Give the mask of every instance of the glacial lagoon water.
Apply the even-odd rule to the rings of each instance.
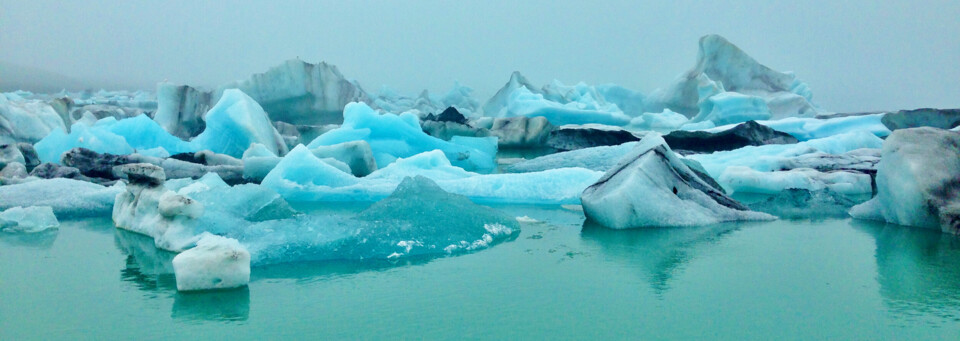
[[[524,224],[518,239],[467,255],[390,263],[303,263],[254,268],[248,289],[208,293],[177,293],[169,262],[172,255],[154,250],[149,238],[115,229],[108,218],[63,222],[59,230],[33,235],[0,234],[0,340],[59,339],[274,339],[278,338],[379,339],[730,339],[873,339],[950,340],[960,335],[960,239],[937,232],[852,220],[792,221],[728,224],[691,228],[612,230],[585,224],[582,213],[555,207],[498,207],[515,216],[528,216],[541,222]],[[313,214],[354,212],[357,207],[313,208]]]

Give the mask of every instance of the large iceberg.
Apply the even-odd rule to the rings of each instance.
[[[490,150],[495,150],[496,144],[479,149],[472,146],[445,141],[428,135],[422,131],[417,117],[409,112],[398,115],[388,114],[379,114],[365,103],[350,103],[344,110],[344,122],[342,126],[318,137],[308,145],[310,149],[353,141],[363,140],[368,142],[374,154],[378,167],[384,167],[399,158],[412,156],[420,153],[437,149],[441,150],[453,164],[464,169],[485,172],[491,171],[495,166]]]
[[[855,218],[884,221],[896,224],[938,229],[948,233],[960,233],[960,134],[945,130],[925,127],[897,130],[884,142],[876,179],[877,195],[870,201],[852,208],[850,214]]]
[[[223,94],[230,89],[239,89],[248,95],[263,107],[273,121],[281,121],[297,125],[303,124],[314,125],[337,123],[342,122],[342,112],[348,103],[358,101],[369,101],[369,97],[359,85],[346,79],[335,66],[324,62],[313,64],[297,59],[292,59],[263,73],[252,75],[249,79],[225,84],[219,87],[217,94]]]
[[[799,80],[791,73],[777,72],[759,63],[736,46],[718,35],[707,35],[700,39],[697,63],[691,70],[677,78],[669,87],[653,91],[645,100],[645,108],[647,112],[659,112],[666,108],[690,117],[699,116],[698,121],[709,121],[713,119],[719,119],[727,124],[740,120],[793,117],[813,117],[819,112],[812,102],[812,94],[808,86]],[[744,108],[749,115],[740,114],[735,108]],[[723,113],[737,114],[729,117]],[[718,103],[723,105],[717,108]]]
[[[704,180],[673,153],[659,134],[651,133],[643,138],[614,168],[609,170],[594,184],[584,190],[581,198],[585,216],[607,227],[618,229],[641,227],[705,225],[728,221],[775,219],[767,214],[749,211],[747,207],[730,198]]]

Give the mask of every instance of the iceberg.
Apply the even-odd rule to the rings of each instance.
[[[28,100],[7,94],[0,94],[0,144],[14,144],[18,142],[24,142],[35,143],[56,129],[65,130],[66,128],[63,120],[53,108],[45,102],[40,100]]]
[[[630,123],[624,128],[635,131],[646,131],[650,130],[660,132],[668,132],[679,129],[685,124],[689,122],[689,118],[683,115],[666,108],[664,108],[661,112],[655,113],[646,112],[641,114],[637,117],[632,118]]]
[[[556,153],[522,161],[505,167],[504,172],[517,173],[537,172],[560,168],[575,167],[604,172],[614,167],[623,156],[627,154],[636,146],[637,142],[629,142],[614,146],[603,146]]]
[[[285,157],[263,180],[262,185],[275,191],[290,201],[373,201],[388,196],[404,178],[419,175],[432,179],[445,191],[466,196],[478,202],[495,203],[560,204],[577,203],[580,192],[599,177],[602,173],[580,168],[562,168],[533,173],[513,174],[480,174],[467,171],[451,164],[442,151],[437,150],[399,159],[395,162],[360,179],[323,163],[304,147],[298,146]]]
[[[721,178],[725,170],[731,166],[744,166],[757,171],[766,172],[780,170],[783,164],[795,158],[812,153],[843,154],[860,148],[880,148],[883,142],[880,138],[868,132],[861,131],[836,135],[830,137],[806,141],[794,144],[775,144],[759,146],[748,146],[734,150],[716,152],[709,154],[695,154],[687,157],[700,162],[712,177]]]
[[[836,135],[860,131],[869,132],[879,137],[887,137],[891,131],[881,121],[884,114],[867,114],[869,115],[845,116],[813,118],[790,117],[777,120],[763,120],[757,121],[758,124],[789,134],[801,141],[823,138]],[[705,132],[717,133],[729,130],[737,126],[732,124],[706,129]]]
[[[946,233],[960,234],[960,164],[960,133],[934,128],[925,127],[895,130],[883,143],[882,154],[878,167],[876,179],[877,195],[869,201],[851,209],[850,214],[853,218],[885,221],[893,224],[939,229]]]
[[[348,103],[357,101],[370,102],[369,97],[359,85],[346,79],[335,66],[324,62],[313,64],[294,58],[263,73],[252,75],[249,79],[225,84],[219,87],[213,98],[218,99],[230,89],[238,89],[252,98],[268,113],[272,121],[281,121],[296,125],[340,124],[343,120],[342,112]]]
[[[20,206],[49,206],[62,219],[80,217],[92,217],[105,215],[112,211],[115,197],[126,188],[122,183],[109,187],[78,180],[58,178],[59,179],[41,179],[17,184],[0,186],[0,210]]]
[[[205,115],[206,129],[191,142],[194,146],[194,150],[207,150],[239,158],[252,143],[258,143],[263,145],[270,151],[277,155],[284,155],[287,151],[286,143],[275,128],[264,110],[256,101],[239,90],[229,89],[224,92],[215,106]]]
[[[702,179],[678,157],[673,153],[658,133],[651,133],[643,138],[615,167],[607,171],[596,183],[585,189],[581,197],[584,213],[588,218],[610,228],[619,229],[643,227],[707,225],[726,221],[767,220],[776,218],[766,214],[751,211],[745,206],[727,196]]]
[[[251,252],[254,264],[259,265],[293,261],[318,260],[392,260],[409,257],[457,254],[486,248],[514,237],[520,233],[519,224],[511,217],[492,209],[475,204],[465,197],[446,192],[426,177],[408,177],[401,181],[392,194],[354,217],[336,216],[299,216],[292,219],[261,222],[250,227],[238,238]]]
[[[189,140],[203,131],[206,125],[203,115],[210,110],[212,101],[210,93],[185,85],[178,86],[171,83],[164,82],[157,84],[157,110],[153,117],[154,121],[172,135],[184,140]]]
[[[244,151],[253,143],[260,143],[276,154],[286,153],[286,146],[260,106],[248,96],[236,90],[228,90],[214,108],[206,114],[206,129],[192,141],[185,141],[169,133],[156,122],[145,115],[120,120],[110,117],[101,119],[91,126],[81,123],[75,123],[68,134],[65,130],[57,129],[36,143],[35,147],[42,162],[59,163],[63,153],[75,148],[84,148],[100,153],[123,155],[135,153],[165,157],[170,155],[208,150],[220,154],[225,154],[235,157],[241,157]]]
[[[507,105],[497,117],[545,117],[549,122],[560,125],[571,124],[586,124],[593,123],[618,126],[623,126],[630,123],[631,118],[623,113],[616,105],[601,102],[592,97],[589,93],[570,102],[560,103],[545,99],[543,94],[531,92],[527,87],[521,87],[510,94]]]
[[[718,181],[734,192],[743,193],[776,194],[788,189],[803,189],[811,191],[818,191],[826,189],[836,193],[848,195],[871,194],[873,190],[871,176],[865,173],[845,171],[822,172],[808,168],[798,168],[785,171],[761,172],[742,166],[729,166],[718,180]]]
[[[761,119],[758,117],[768,115],[773,119],[788,117],[815,117],[819,110],[812,103],[812,93],[807,85],[799,80],[791,73],[777,72],[761,64],[730,42],[718,35],[708,35],[700,38],[697,63],[691,70],[680,76],[668,87],[655,90],[645,99],[645,112],[659,112],[666,108],[689,117],[701,116],[701,120],[707,120],[714,108],[708,102],[712,96],[721,96],[718,101],[731,100],[739,101],[728,108],[749,108],[751,119]],[[739,123],[735,119],[727,118],[725,123],[717,124]],[[706,110],[702,110],[702,103],[707,103]],[[761,101],[765,103],[766,110],[762,110]],[[735,113],[731,110],[726,112]]]
[[[0,231],[7,232],[35,233],[58,227],[59,223],[51,207],[47,206],[34,206],[24,207],[16,206],[0,212]]]
[[[316,138],[307,146],[311,149],[347,142],[363,140],[369,143],[378,167],[384,167],[398,158],[407,157],[424,152],[439,149],[458,167],[473,171],[489,172],[495,168],[494,156],[474,147],[448,142],[428,135],[422,131],[417,117],[409,112],[398,115],[388,114],[379,114],[364,103],[350,103],[344,110],[344,122],[341,127],[330,131]],[[483,148],[488,151],[493,148]]]
[[[172,260],[178,291],[187,291],[236,288],[248,285],[250,274],[250,254],[237,240],[204,233],[197,242],[195,247],[178,254]]]

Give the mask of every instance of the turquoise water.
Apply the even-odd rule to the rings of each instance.
[[[254,269],[248,289],[198,294],[178,294],[168,261],[172,255],[154,250],[150,239],[114,229],[109,219],[65,221],[58,231],[36,235],[0,235],[0,340],[47,339],[272,339],[281,338],[388,339],[407,338],[446,339],[840,339],[956,339],[960,333],[960,239],[935,232],[847,220],[791,221],[719,225],[695,228],[613,231],[584,224],[581,212],[541,207],[502,207],[513,216],[527,215],[545,223],[524,224],[519,238],[469,255],[396,263],[302,263]]]

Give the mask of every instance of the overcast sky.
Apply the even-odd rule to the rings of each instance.
[[[265,70],[295,56],[310,62],[325,61],[337,65],[346,77],[357,80],[370,92],[385,84],[411,95],[425,88],[436,94],[447,91],[456,79],[473,88],[479,96],[490,96],[507,80],[511,71],[519,70],[537,85],[558,79],[565,83],[615,83],[647,93],[668,83],[695,63],[698,37],[712,33],[721,34],[763,63],[780,71],[793,71],[813,89],[815,101],[825,109],[839,111],[877,110],[922,107],[960,107],[960,1],[737,1],[725,5],[717,1],[666,1],[655,3],[635,1],[266,1],[92,1],[0,0],[0,61],[41,68],[80,79],[147,87],[161,80],[197,85],[212,86]]]

